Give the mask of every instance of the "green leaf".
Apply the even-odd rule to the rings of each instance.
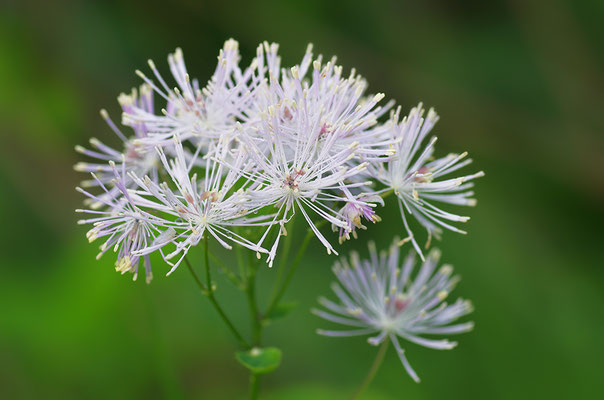
[[[276,369],[280,365],[282,353],[280,349],[274,347],[262,348],[257,348],[255,347],[248,351],[236,353],[236,359],[244,366],[255,374],[266,374]]]
[[[283,302],[285,303],[280,303],[271,310],[264,318],[270,320],[275,320],[286,316],[290,313],[298,306],[298,302]]]

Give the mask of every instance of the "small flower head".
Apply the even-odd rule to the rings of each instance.
[[[474,185],[470,181],[485,174],[481,172],[458,177],[450,177],[451,173],[471,163],[472,159],[465,159],[468,153],[453,154],[437,159],[433,159],[434,145],[436,138],[432,138],[426,146],[422,147],[423,142],[438,119],[436,112],[431,108],[424,120],[424,111],[421,104],[411,110],[410,114],[398,123],[400,107],[393,113],[389,123],[391,137],[397,139],[393,151],[393,157],[377,165],[372,165],[367,169],[371,175],[384,184],[397,195],[404,226],[414,247],[423,260],[423,254],[408,223],[407,216],[411,214],[428,232],[428,248],[432,236],[439,238],[443,228],[461,233],[467,233],[447,222],[467,222],[470,218],[466,216],[460,216],[443,210],[433,203],[442,203],[471,206],[476,205],[476,200],[472,198],[474,192],[469,190]]]
[[[276,55],[277,47],[266,44],[258,48],[257,62],[259,73],[268,74],[268,80],[257,89],[256,97],[259,119],[242,126],[240,140],[244,142],[255,165],[250,175],[257,187],[252,196],[278,208],[278,215],[287,222],[297,211],[301,214],[329,254],[337,252],[327,238],[320,232],[314,219],[324,220],[341,231],[341,237],[346,237],[362,225],[356,213],[377,222],[368,202],[355,199],[351,192],[370,183],[358,178],[372,161],[388,155],[391,140],[382,138],[383,129],[375,129],[377,119],[386,108],[376,106],[385,95],[365,96],[367,83],[353,71],[346,78],[342,74],[343,68],[335,63],[335,57],[323,65],[321,55],[313,60],[311,45],[299,64],[289,69],[278,69],[280,60]],[[269,265],[274,258],[279,239],[279,234],[268,256]],[[340,202],[349,203],[341,212],[336,212]]]
[[[168,274],[177,268],[191,247],[196,245],[208,234],[227,249],[231,249],[229,242],[237,244],[258,252],[266,252],[263,248],[236,234],[232,229],[237,226],[245,226],[266,225],[265,220],[270,219],[273,215],[250,217],[254,210],[249,207],[255,203],[248,201],[249,197],[243,187],[236,190],[245,157],[244,153],[235,151],[231,164],[234,168],[228,169],[211,157],[205,159],[204,178],[198,181],[198,176],[192,170],[195,166],[196,157],[187,154],[180,139],[177,135],[173,140],[175,156],[170,160],[161,148],[156,149],[164,171],[169,178],[168,182],[157,183],[147,177],[141,178],[133,174],[130,175],[137,185],[137,201],[146,208],[163,215],[165,225],[172,227],[177,233],[175,239],[176,249],[163,258],[173,267]],[[221,154],[221,158],[227,157],[224,153],[229,151],[227,146],[220,146],[217,154]],[[137,254],[142,255],[155,250],[152,246],[146,249],[140,249]],[[178,260],[173,263],[168,261],[178,255]]]
[[[99,187],[101,183],[108,186],[115,177],[109,162],[114,162],[121,171],[122,164],[127,170],[142,176],[147,175],[157,178],[158,156],[152,147],[146,146],[139,141],[148,136],[148,128],[144,122],[132,123],[128,125],[135,134],[129,137],[121,131],[109,116],[106,110],[101,110],[100,114],[109,126],[122,142],[122,148],[118,150],[111,147],[94,138],[89,139],[91,149],[76,145],[76,151],[96,161],[90,162],[79,162],[73,167],[76,171],[96,174],[96,179],[85,180],[81,183],[81,187]],[[150,86],[143,84],[138,91],[133,88],[130,94],[121,93],[118,97],[118,101],[124,113],[131,112],[135,107],[148,112],[153,112],[153,92]],[[112,187],[107,195],[104,195],[105,199],[109,199],[119,193],[118,187]],[[88,198],[88,204],[95,208],[102,207],[102,203],[93,202]],[[132,181],[124,175],[124,184],[128,187],[132,187]]]
[[[458,281],[458,277],[452,276],[452,266],[444,265],[437,270],[440,253],[436,249],[431,252],[417,273],[413,274],[415,263],[414,254],[409,255],[400,266],[398,240],[395,240],[388,253],[377,254],[374,244],[370,244],[370,259],[362,260],[354,252],[349,261],[343,258],[335,264],[334,272],[339,282],[332,287],[339,301],[335,303],[322,297],[319,302],[327,310],[312,310],[315,314],[327,320],[354,328],[350,330],[330,331],[321,329],[317,333],[328,336],[350,336],[376,334],[367,340],[371,345],[377,345],[386,340],[392,341],[406,370],[415,381],[420,381],[417,375],[411,367],[399,343],[399,338],[427,347],[437,349],[452,349],[457,343],[445,340],[427,339],[423,335],[452,334],[466,332],[473,328],[473,322],[453,324],[456,320],[472,311],[471,302],[460,299],[449,305],[445,300]]]
[[[256,68],[255,63],[242,72],[238,65],[240,59],[237,42],[232,39],[226,41],[218,56],[218,63],[215,71],[205,87],[201,87],[198,80],[191,78],[186,68],[183,53],[180,47],[168,57],[169,68],[177,87],[170,87],[158,71],[153,60],[148,62],[155,80],[148,77],[141,71],[136,72],[166,103],[161,115],[157,115],[151,110],[140,107],[133,107],[123,113],[123,124],[135,124],[144,123],[151,133],[139,141],[149,145],[168,145],[177,134],[182,141],[190,141],[197,145],[210,146],[215,141],[231,132],[235,125],[237,119],[246,119],[253,113],[251,109],[254,89],[257,83],[252,76]]]
[[[356,199],[346,202],[345,206],[340,209],[339,213],[347,225],[345,228],[339,227],[339,240],[340,244],[350,239],[351,233],[356,240],[357,236],[356,229],[358,228],[364,230],[368,228],[362,224],[362,220],[364,219],[373,223],[380,222],[381,218],[376,213],[374,209],[377,204],[384,205],[383,199],[378,195],[366,195],[360,194]],[[334,231],[338,230],[338,226],[332,225]]]
[[[103,210],[78,209],[77,212],[94,215],[90,218],[79,220],[78,224],[94,224],[86,235],[90,243],[100,238],[106,239],[101,246],[97,259],[110,249],[117,253],[116,270],[122,273],[131,272],[135,281],[138,276],[139,262],[142,257],[144,261],[147,284],[152,280],[152,274],[149,256],[150,251],[140,255],[140,251],[149,249],[158,250],[173,241],[175,234],[174,229],[170,227],[160,218],[139,207],[127,188],[123,177],[118,174],[115,163],[111,162],[110,165],[113,170],[114,178],[112,182],[120,197],[115,196],[99,179],[96,175],[92,175],[104,192],[102,195],[94,195],[80,188],[77,189],[95,203],[103,206]]]

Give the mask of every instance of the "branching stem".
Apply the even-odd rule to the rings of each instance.
[[[250,347],[249,345],[235,327],[217,301],[214,295],[214,290],[212,286],[211,279],[208,279],[208,285],[206,286],[200,279],[187,258],[185,256],[184,260],[195,281],[203,294],[207,297],[222,319],[241,346],[246,349]],[[209,267],[209,262],[207,254],[207,237],[205,246],[206,252],[206,277],[210,278]]]

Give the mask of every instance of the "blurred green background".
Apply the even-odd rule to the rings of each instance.
[[[0,397],[61,399],[160,398],[238,399],[246,395],[247,375],[232,356],[235,344],[184,268],[165,279],[165,267],[155,262],[155,280],[148,286],[115,273],[111,256],[95,262],[96,246],[88,245],[74,211],[82,199],[73,189],[82,177],[71,169],[79,158],[72,148],[92,136],[116,145],[117,139],[97,114],[101,107],[118,117],[117,95],[140,83],[133,71],[152,57],[164,73],[168,70],[163,60],[176,46],[182,46],[190,73],[204,82],[214,69],[218,50],[230,36],[238,40],[246,63],[261,40],[279,41],[284,64],[297,63],[309,41],[325,56],[336,54],[346,70],[354,67],[369,80],[371,92],[384,92],[407,110],[421,100],[442,114],[434,133],[439,136],[439,153],[468,150],[475,160],[474,170],[484,169],[487,176],[477,182],[478,207],[469,211],[468,236],[445,232],[443,260],[454,265],[464,278],[455,292],[474,301],[476,330],[459,338],[460,346],[451,352],[439,352],[409,345],[407,355],[423,381],[416,385],[405,373],[395,353],[391,351],[365,399],[604,399],[604,259],[603,255],[604,151],[604,4],[601,0],[368,2],[307,0],[298,2],[112,1],[4,1],[0,13],[0,249]],[[327,324],[309,313],[319,294],[328,294],[332,261],[315,240],[287,298],[301,301],[294,314],[268,329],[266,342],[284,349],[283,366],[262,383],[266,399],[345,399],[355,390],[376,354],[363,338],[333,339],[316,336],[314,329]],[[343,247],[343,253],[373,237],[383,248],[403,229],[392,204],[381,212],[385,220]],[[219,296],[234,319],[248,327],[241,296],[218,276]],[[261,278],[269,282],[272,271],[264,270]]]

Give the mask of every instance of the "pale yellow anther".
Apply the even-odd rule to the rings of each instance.
[[[440,270],[440,273],[447,276],[451,274],[453,270],[453,268],[451,265],[445,264],[447,265],[443,265]]]
[[[93,146],[98,148],[98,147],[102,146],[102,143],[96,138],[93,137],[89,139],[89,143]]]
[[[299,79],[299,70],[297,66],[295,66],[291,68],[291,72],[294,79]]]
[[[174,54],[174,58],[178,61],[182,60],[183,56],[183,53],[181,48],[179,47],[175,50]]]
[[[79,162],[74,165],[74,170],[80,172],[86,172],[89,166],[90,165],[84,162]]]
[[[91,229],[93,230],[89,230],[86,235],[89,241],[89,243],[91,243],[99,237],[97,235],[98,233],[96,229]]]

